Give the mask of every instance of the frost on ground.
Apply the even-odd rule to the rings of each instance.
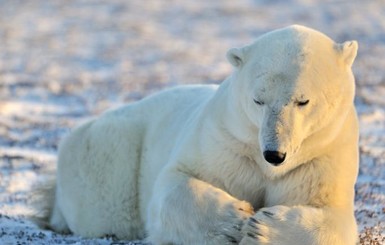
[[[42,0],[16,1],[1,1],[0,18],[0,244],[104,244],[119,243],[113,238],[85,239],[71,235],[63,235],[40,229],[24,218],[30,211],[27,199],[33,184],[54,171],[57,146],[59,141],[74,125],[109,108],[139,99],[158,90],[180,84],[203,83],[219,83],[232,71],[224,57],[228,48],[248,43],[263,32],[295,23],[307,25],[326,33],[338,41],[357,39],[361,47],[354,68],[357,80],[357,105],[361,126],[361,159],[360,174],[356,188],[356,214],[359,224],[361,244],[385,244],[385,60],[385,6],[381,0],[353,1],[320,1],[300,0],[278,1],[257,0],[221,1],[191,0],[184,1],[170,0],[158,1],[86,0],[46,1]],[[127,241],[118,241],[124,244],[134,244]]]

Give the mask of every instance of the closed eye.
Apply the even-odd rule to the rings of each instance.
[[[264,102],[254,99],[253,99],[256,104],[259,105],[264,105]]]
[[[306,106],[309,102],[309,100],[304,100],[306,101],[300,101],[296,102],[297,105],[301,107]]]

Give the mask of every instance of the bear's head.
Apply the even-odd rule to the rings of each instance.
[[[301,150],[308,139],[331,125],[340,128],[348,113],[352,109],[355,90],[354,79],[351,67],[357,53],[358,46],[356,41],[351,41],[340,44],[336,43],[320,32],[301,26],[296,25],[265,34],[250,45],[240,48],[230,49],[227,54],[228,61],[236,68],[231,80],[231,88],[232,98],[237,98],[237,102],[241,107],[245,118],[257,128],[258,135],[255,139],[265,162],[263,167],[273,169],[277,174],[286,172],[307,161],[313,156]],[[323,138],[328,141],[332,137],[319,135],[320,146],[326,142],[322,142]]]

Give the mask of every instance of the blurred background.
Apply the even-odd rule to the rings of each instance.
[[[41,0],[0,0],[0,227],[4,234],[0,233],[0,241],[24,241],[29,238],[53,244],[54,238],[60,241],[78,241],[79,237],[63,236],[39,230],[31,224],[24,223],[23,215],[28,212],[27,197],[33,183],[39,180],[44,174],[54,170],[58,142],[73,126],[85,119],[99,114],[107,109],[140,99],[159,90],[177,85],[203,83],[220,83],[233,70],[224,57],[228,48],[246,45],[263,33],[292,24],[301,24],[320,30],[339,42],[353,39],[359,41],[359,53],[353,68],[356,76],[357,90],[356,102],[361,124],[361,160],[360,175],[356,189],[356,214],[360,224],[361,244],[385,244],[385,62],[385,2],[381,0],[286,0],[228,0],[218,1],[196,0],[64,0],[49,1]]]

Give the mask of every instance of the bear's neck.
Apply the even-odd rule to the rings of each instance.
[[[244,111],[240,101],[241,95],[237,95],[234,86],[236,86],[235,73],[224,81],[222,83],[213,97],[208,103],[208,110],[211,111],[210,118],[211,123],[217,126],[219,135],[225,140],[229,138],[243,144],[254,145],[258,143],[258,130],[251,122]]]

